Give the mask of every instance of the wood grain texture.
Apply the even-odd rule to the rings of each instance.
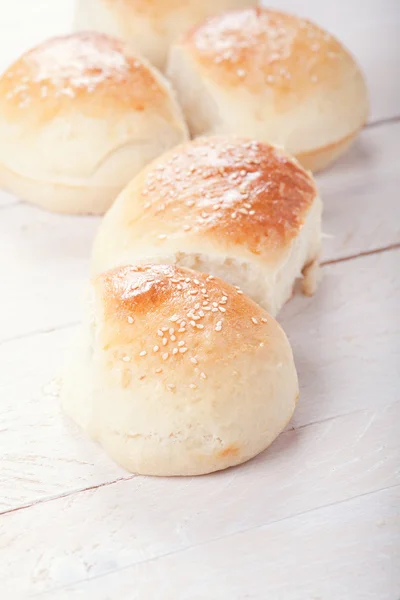
[[[291,517],[319,508],[400,484],[400,456],[397,433],[389,426],[400,419],[400,402],[383,410],[365,411],[282,434],[270,450],[241,467],[204,477],[167,479],[138,477],[34,506],[5,515],[0,520],[0,564],[9,586],[23,594],[29,590],[36,593],[89,579],[164,555]],[[229,554],[230,545],[225,545],[225,552]],[[264,561],[257,560],[259,570]],[[300,528],[296,535],[304,537]],[[325,542],[322,536],[320,542],[322,548]]]
[[[400,294],[396,268],[400,252],[392,251],[326,267],[319,292],[314,298],[297,297],[284,308],[281,320],[293,346],[300,382],[300,401],[290,428],[296,428],[366,409],[375,409],[377,400],[382,408],[400,399],[400,382],[397,375],[400,356],[398,303]],[[62,374],[68,355],[73,349],[74,331],[66,330],[16,340],[0,345],[0,362],[3,372],[0,388],[2,399],[0,406],[0,454],[3,458],[0,476],[0,511],[8,510],[126,476],[124,472],[113,465],[98,447],[83,436],[62,414],[54,386],[48,385],[53,378]]]
[[[144,560],[125,569],[69,587],[38,596],[55,600],[74,600],[128,598],[132,600],[206,600],[278,599],[291,600],[336,600],[349,597],[353,600],[397,600],[400,596],[400,572],[395,566],[400,562],[400,487],[395,487],[372,495],[279,521],[269,525],[218,539],[212,542],[182,551],[174,552],[155,560]]]

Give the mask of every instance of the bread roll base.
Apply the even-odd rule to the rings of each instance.
[[[315,173],[323,170],[345,153],[355,140],[362,128],[359,128],[351,134],[336,142],[327,145],[318,149],[297,154],[296,157],[300,164],[306,169]]]
[[[120,191],[120,187],[107,187],[101,186],[97,187],[73,186],[51,182],[44,182],[26,178],[14,173],[0,164],[0,186],[21,199],[48,211],[63,214],[103,215],[110,206],[110,198],[115,198]]]

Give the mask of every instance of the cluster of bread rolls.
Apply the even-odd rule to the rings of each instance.
[[[252,0],[77,0],[76,33],[47,41],[21,56],[0,78],[0,185],[30,202],[57,212],[105,214],[94,244],[88,311],[61,398],[66,411],[124,467],[138,473],[161,475],[191,475],[211,472],[244,462],[269,446],[290,420],[298,398],[298,381],[290,344],[274,317],[292,294],[297,279],[301,279],[304,293],[312,294],[316,288],[321,240],[321,201],[310,170],[322,169],[346,149],[366,120],[368,107],[366,86],[354,59],[332,36],[306,20],[260,7]]]

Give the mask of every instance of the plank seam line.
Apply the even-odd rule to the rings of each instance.
[[[83,488],[79,488],[56,495],[41,499],[39,499],[29,504],[22,505],[17,507],[0,511],[0,517],[9,514],[28,509],[32,507],[83,493],[95,490],[99,488],[110,486],[123,481],[130,481],[137,477],[137,474],[132,474],[125,477],[121,477]],[[288,429],[282,431],[279,437],[299,431],[301,431],[308,427],[322,424],[342,418],[348,417],[355,414],[365,412],[371,412],[371,409],[360,408],[350,412],[322,418],[299,426],[292,426]],[[391,404],[397,404],[395,402]]]
[[[376,254],[379,254],[390,251],[394,251],[400,249],[400,243],[396,243],[388,246],[361,252],[355,254],[328,260],[321,262],[320,266],[323,267],[364,257]],[[22,339],[33,337],[37,335],[41,335],[51,333],[71,327],[79,325],[81,321],[75,321],[62,325],[48,328],[23,334],[13,337],[7,338],[0,340],[0,346],[4,344],[13,342]]]
[[[341,500],[323,505],[284,517],[268,523],[255,525],[248,528],[225,534],[215,538],[211,538],[198,543],[168,552],[155,557],[137,561],[125,566],[102,573],[90,578],[82,579],[70,584],[64,585],[50,589],[44,592],[39,592],[31,597],[39,597],[65,589],[72,588],[82,583],[89,583],[93,581],[131,568],[140,565],[156,561],[177,554],[195,549],[208,544],[212,544],[231,537],[249,532],[256,529],[266,529],[271,526],[281,522],[303,516],[316,511],[321,510],[356,500],[356,499],[381,493],[394,488],[400,488],[400,484],[397,483],[383,488],[364,493]]]
[[[388,246],[377,248],[372,250],[368,250],[360,252],[350,255],[324,261],[321,262],[321,267],[327,266],[356,259],[377,254],[379,254],[390,251],[394,251],[400,249],[400,243],[395,243]]]

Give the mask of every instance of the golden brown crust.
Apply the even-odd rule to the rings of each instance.
[[[162,111],[166,96],[166,91],[147,65],[127,52],[123,44],[114,39],[102,34],[93,32],[86,32],[51,39],[22,55],[0,78],[0,95],[2,106],[2,111],[8,119],[21,119],[24,113],[29,124],[31,110],[34,109],[35,123],[46,121],[77,108],[84,114],[94,118],[99,117],[104,118],[111,110],[113,115],[128,111],[143,111],[150,106]]]
[[[169,265],[121,266],[98,276],[94,281],[97,297],[102,299],[103,309],[101,335],[102,348],[112,352],[112,360],[119,359],[126,362],[139,361],[144,373],[161,368],[175,369],[179,367],[197,373],[199,380],[206,379],[203,367],[217,360],[226,360],[243,352],[250,353],[269,344],[273,346],[282,335],[279,325],[260,307],[237,289],[217,278],[187,269]],[[123,354],[129,347],[129,355]]]
[[[335,38],[309,21],[298,17],[264,8],[252,8],[243,10],[232,11],[212,17],[190,31],[182,42],[208,74],[220,84],[235,86],[244,82],[247,89],[254,91],[268,87],[289,97],[292,93],[297,101],[303,96],[309,93],[314,93],[319,86],[335,88],[342,75],[339,66],[341,61],[355,64],[351,56]],[[284,110],[285,106],[277,106],[276,110]]]
[[[202,138],[176,148],[154,163],[145,171],[140,183],[133,181],[132,192],[135,196],[135,203],[126,202],[120,220],[135,231],[146,231],[146,235],[151,235],[151,231],[165,231],[165,235],[158,235],[160,244],[171,235],[187,234],[204,237],[204,234],[222,244],[243,246],[256,254],[263,255],[275,249],[287,246],[298,233],[317,194],[313,179],[296,162],[281,151],[268,144],[227,136]],[[126,188],[125,194],[131,194],[131,188]]]

